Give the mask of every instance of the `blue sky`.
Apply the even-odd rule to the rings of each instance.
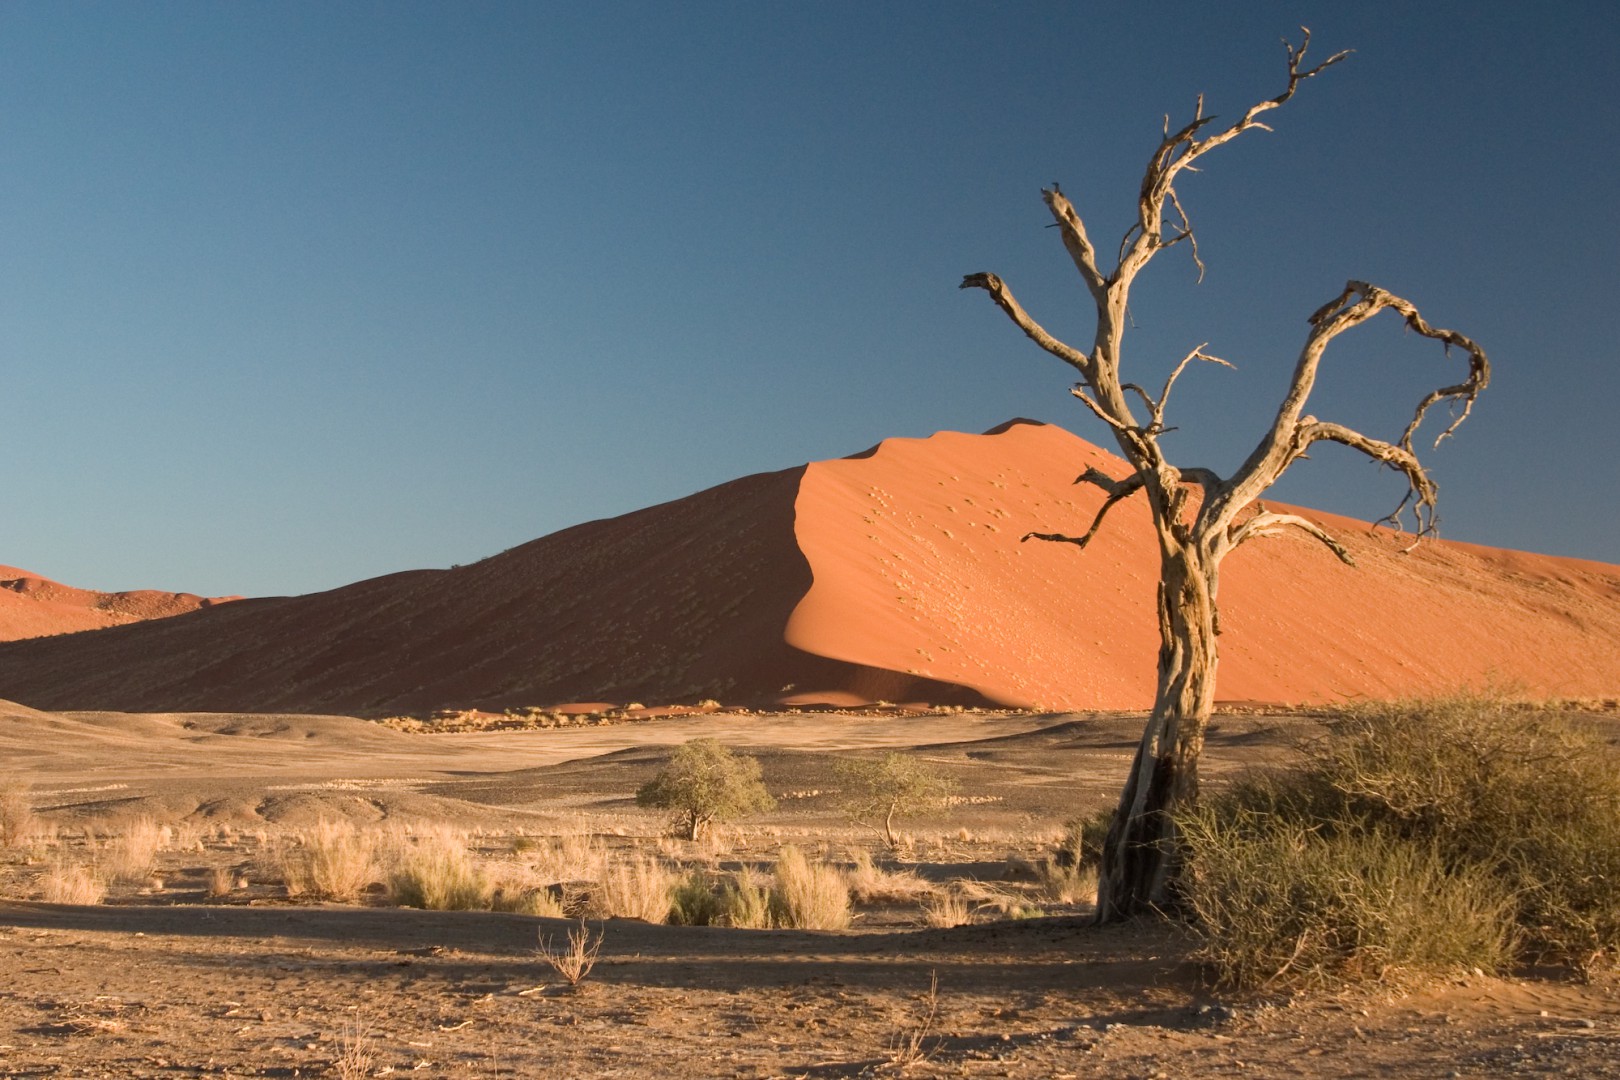
[[[89,3],[13,1],[0,6],[0,348],[6,391],[0,450],[10,464],[0,560],[87,587],[258,594],[309,592],[400,569],[469,562],[565,526],[688,494],[739,475],[855,452],[885,437],[984,429],[1016,415],[1055,421],[1100,444],[1106,435],[1066,394],[1067,370],[1024,340],[962,274],[993,269],[1052,330],[1088,343],[1087,301],[1040,202],[1039,187],[1059,179],[1103,247],[1123,234],[1164,113],[1184,121],[1198,92],[1226,117],[1282,87],[1282,37],[1309,23],[1317,50],[1356,49],[1258,131],[1215,153],[1179,187],[1209,268],[1203,285],[1178,249],[1138,281],[1127,371],[1148,384],[1200,341],[1239,367],[1188,374],[1172,409],[1176,461],[1230,469],[1274,410],[1310,313],[1353,277],[1375,281],[1486,346],[1496,380],[1456,439],[1431,455],[1446,537],[1620,562],[1620,369],[1614,313],[1619,295],[1620,15],[1612,4],[884,4]],[[1462,371],[1384,318],[1332,352],[1311,411],[1393,437],[1422,392]],[[1296,468],[1275,496],[1369,519],[1393,507],[1400,481],[1331,449]]]

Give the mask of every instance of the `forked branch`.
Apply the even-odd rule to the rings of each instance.
[[[1239,508],[1255,501],[1313,442],[1332,441],[1358,451],[1404,474],[1409,490],[1394,511],[1379,521],[1400,529],[1407,506],[1412,507],[1419,537],[1435,531],[1437,488],[1417,456],[1412,442],[1428,411],[1440,401],[1451,401],[1457,416],[1435,442],[1450,436],[1470,413],[1476,397],[1489,385],[1490,367],[1485,352],[1464,334],[1431,326],[1410,302],[1369,283],[1351,280],[1339,295],[1314,313],[1288,392],[1270,429],[1209,511],[1230,522]],[[1421,400],[1398,442],[1388,443],[1341,425],[1300,416],[1313,388],[1325,350],[1335,338],[1386,309],[1397,311],[1412,331],[1441,343],[1448,355],[1454,347],[1466,352],[1470,369],[1464,381],[1432,391]]]
[[[1123,480],[1115,481],[1094,468],[1088,468],[1086,472],[1076,479],[1075,483],[1090,483],[1103,489],[1108,495],[1098,510],[1088,531],[1078,538],[1064,534],[1031,532],[1021,536],[1020,543],[1033,539],[1051,542],[1068,543],[1084,549],[1098,532],[1108,512],[1117,504],[1143,488],[1144,482],[1142,474],[1135,474]]]
[[[1241,525],[1228,531],[1231,548],[1235,548],[1250,539],[1257,537],[1278,535],[1287,528],[1296,528],[1315,538],[1329,548],[1342,562],[1352,567],[1356,565],[1354,558],[1348,550],[1332,536],[1315,523],[1298,515],[1277,513],[1266,510],[1263,503],[1256,503],[1257,514]]]

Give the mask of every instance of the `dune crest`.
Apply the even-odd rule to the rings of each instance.
[[[601,702],[664,705],[714,699],[729,705],[913,703],[1036,705],[1058,709],[1143,708],[1151,703],[1157,646],[1155,543],[1144,508],[1122,503],[1087,549],[1018,540],[1027,531],[1084,532],[1103,496],[1073,479],[1088,467],[1123,477],[1123,461],[1055,426],[1014,420],[987,433],[889,439],[855,456],[749,477],[613,519],[581,524],[462,568],[401,572],[310,596],[245,600],[89,634],[0,644],[0,695],[43,709],[375,713]],[[1536,696],[1611,697],[1620,691],[1620,567],[1439,541],[1400,555],[1401,540],[1359,522],[1290,507],[1330,527],[1360,565],[1346,568],[1310,539],[1286,536],[1252,542],[1222,567],[1222,699],[1297,703],[1410,695],[1490,684]]]
[[[203,597],[192,594],[151,590],[103,592],[64,585],[33,572],[10,566],[0,566],[0,642],[95,629],[152,619],[164,618],[235,600],[241,597]]]

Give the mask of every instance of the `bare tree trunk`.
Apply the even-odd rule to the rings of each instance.
[[[1167,539],[1161,545],[1161,583],[1157,597],[1161,639],[1156,700],[1103,849],[1099,875],[1097,920],[1104,923],[1174,906],[1170,885],[1177,877],[1182,853],[1173,813],[1197,799],[1198,763],[1213,702],[1217,661],[1216,572],[1208,556]]]

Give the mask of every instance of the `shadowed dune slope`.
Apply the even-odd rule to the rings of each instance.
[[[1150,704],[1157,642],[1153,606],[1157,554],[1144,506],[1121,503],[1088,549],[1018,540],[1028,530],[1084,532],[1103,495],[1072,480],[1088,466],[1123,477],[1124,462],[1059,428],[1017,420],[985,436],[943,432],[926,439],[891,439],[861,455],[741,479],[671,503],[561,531],[468,567],[397,574],[306,597],[245,600],[157,622],[0,646],[0,695],[44,709],[231,710],[374,713],[456,706],[493,708],[589,701],[664,703],[714,697],[728,704],[895,701],[1033,704],[1056,708],[1140,708]],[[1467,684],[1549,696],[1612,696],[1620,691],[1620,566],[1431,541],[1403,556],[1398,539],[1349,520],[1301,510],[1335,532],[1359,561],[1352,570],[1304,535],[1252,541],[1222,567],[1222,699],[1303,702],[1443,691]]]
[[[19,568],[0,565],[0,641],[4,641],[89,630],[181,614],[234,600],[240,597],[205,598],[194,594],[144,590],[108,593],[67,586]]]

